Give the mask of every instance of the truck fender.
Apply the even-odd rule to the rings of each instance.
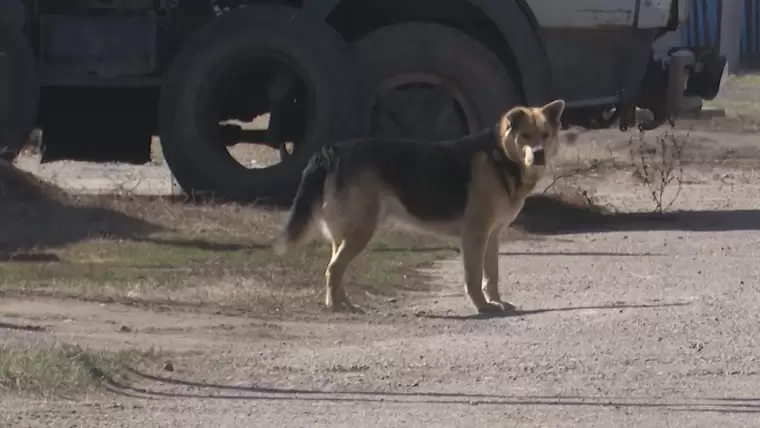
[[[524,102],[530,105],[542,105],[554,99],[556,94],[553,88],[552,70],[536,18],[525,0],[465,0],[485,13],[495,24],[513,52],[518,70]],[[344,0],[305,0],[303,4],[303,11],[324,19]]]

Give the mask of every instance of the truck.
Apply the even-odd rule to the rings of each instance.
[[[685,97],[714,98],[726,73],[726,58],[710,46],[681,46],[680,37],[668,37],[688,18],[691,0],[0,0],[0,142],[5,160],[14,158],[34,128],[42,129],[42,162],[65,160],[143,164],[151,158],[151,139],[157,135],[166,164],[186,195],[287,205],[293,198],[306,161],[324,143],[368,136],[433,140],[457,138],[490,126],[509,108],[517,104],[538,105],[560,97],[568,103],[563,125],[594,129],[611,127],[653,129],[678,116]],[[276,164],[260,168],[239,163],[229,149],[243,144],[264,146],[277,155]],[[650,111],[650,120],[636,124],[636,109]],[[265,116],[267,125],[257,128],[244,125]]]

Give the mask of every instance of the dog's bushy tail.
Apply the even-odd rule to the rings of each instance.
[[[323,149],[312,157],[303,172],[301,180],[289,213],[287,222],[274,247],[276,254],[283,254],[303,241],[307,236],[312,226],[315,210],[322,203],[324,195],[324,187],[327,176],[331,168],[332,153]]]

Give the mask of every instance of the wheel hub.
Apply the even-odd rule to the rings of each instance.
[[[387,138],[403,138],[430,141],[459,138],[472,132],[477,128],[476,120],[467,100],[455,87],[437,76],[418,75],[416,76],[400,76],[384,80],[377,91],[372,114],[371,129],[372,135]]]

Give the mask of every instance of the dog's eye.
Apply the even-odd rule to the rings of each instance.
[[[520,139],[525,140],[531,140],[532,136],[531,135],[527,133],[522,133],[524,134],[520,134]]]
[[[551,136],[551,134],[549,133],[543,133],[542,136],[543,139],[546,140],[550,138]]]

